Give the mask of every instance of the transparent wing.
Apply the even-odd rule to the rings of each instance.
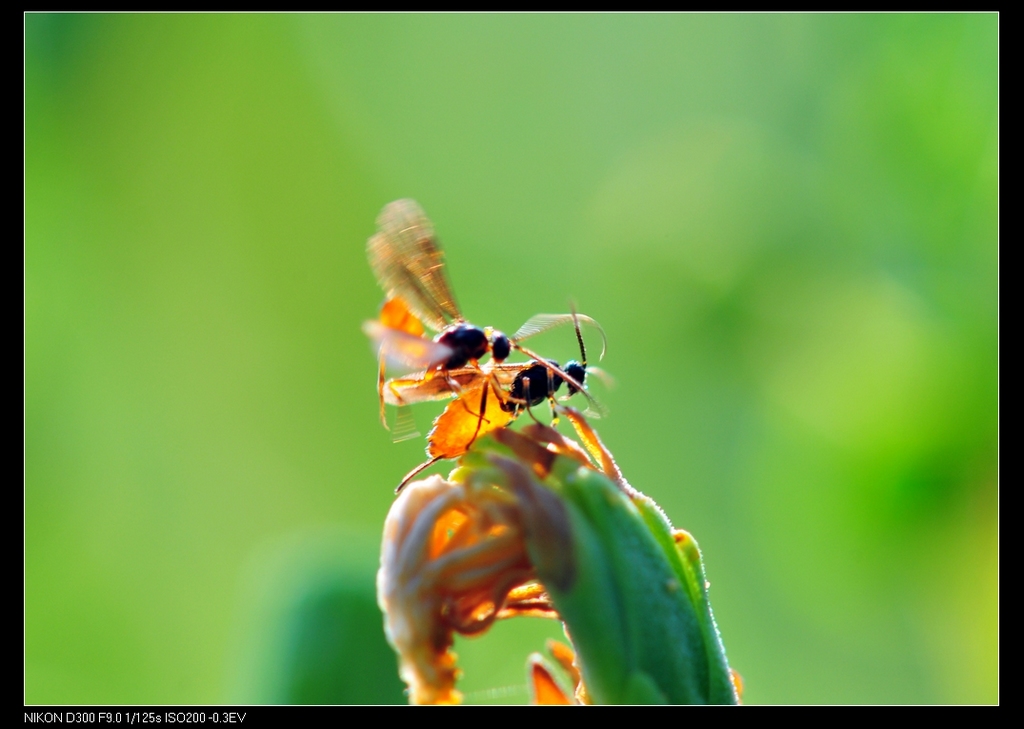
[[[368,321],[363,323],[363,330],[376,345],[378,355],[391,367],[407,371],[414,370],[428,370],[446,361],[452,354],[451,348],[427,338],[413,335],[403,331],[391,328],[377,321]]]
[[[433,225],[415,201],[406,199],[393,202],[385,206],[378,219],[378,232],[368,240],[367,249],[369,261],[380,284],[389,298],[400,297],[420,320],[435,331],[441,331],[450,320],[463,320],[446,277],[443,253],[436,240]]]
[[[532,317],[520,327],[518,331],[512,336],[512,341],[517,342],[566,324],[572,324],[574,320],[574,314],[569,313],[565,314],[539,314]],[[602,350],[599,359],[604,357],[607,345],[606,335],[602,327],[591,317],[581,314],[576,314],[575,318],[581,323],[595,327],[602,336]]]
[[[396,411],[394,425],[390,429],[392,436],[393,442],[400,442],[419,437],[420,434],[416,426],[415,420],[410,407],[404,406],[399,406]]]
[[[461,369],[448,371],[446,376],[423,372],[415,373],[405,377],[391,379],[384,384],[383,391],[384,402],[391,405],[401,406],[430,401],[441,400],[460,395],[464,391],[474,386],[484,375],[480,370],[472,368],[459,368]]]
[[[495,363],[491,362],[484,366],[485,372],[493,375],[498,384],[504,387],[508,387],[512,385],[517,376],[524,370],[534,365],[534,362],[516,363],[507,363],[509,362]]]
[[[597,378],[606,389],[614,389],[617,385],[616,379],[612,375],[602,368],[599,368],[595,366],[588,366],[587,371],[587,376],[588,380],[592,377],[596,376]]]
[[[605,389],[612,389],[616,386],[616,382],[613,376],[603,369],[595,366],[588,366],[586,370],[586,383],[593,383],[595,376]],[[588,396],[588,404],[584,414],[589,417],[598,418],[607,417],[609,413],[607,405],[598,400],[591,400]],[[564,403],[570,401],[573,395],[567,395],[559,396],[558,401]],[[588,395],[593,395],[589,391],[589,384],[588,385]]]

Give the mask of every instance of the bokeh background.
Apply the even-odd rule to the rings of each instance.
[[[401,196],[418,199],[437,226],[461,306],[472,321],[512,331],[534,313],[567,311],[570,299],[606,327],[614,388],[592,387],[611,413],[598,427],[629,478],[702,544],[718,626],[750,703],[997,701],[998,23],[997,15],[28,15],[25,22],[25,701],[50,703],[401,702],[402,692],[373,597],[379,534],[396,482],[423,457],[421,441],[393,444],[377,420],[374,357],[360,329],[383,298],[363,253],[382,205]],[[560,631],[554,623],[524,618],[458,644],[468,702],[526,702],[525,656]],[[538,337],[534,347],[563,361],[576,353],[569,329]],[[439,409],[417,408],[422,432]]]

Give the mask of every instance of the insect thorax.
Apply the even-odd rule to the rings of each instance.
[[[465,366],[469,361],[481,359],[488,351],[490,347],[486,334],[481,328],[465,323],[458,323],[451,326],[442,332],[436,337],[436,341],[450,348],[453,352],[445,364],[448,369],[455,369]]]

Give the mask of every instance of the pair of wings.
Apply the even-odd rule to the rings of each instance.
[[[447,361],[454,351],[450,348],[425,336],[423,328],[414,317],[400,315],[399,311],[407,306],[403,299],[395,298],[386,301],[381,311],[381,317],[377,320],[368,321],[363,324],[363,330],[374,343],[379,357],[386,363],[389,369],[401,371],[430,370]],[[509,339],[514,347],[526,339],[556,327],[572,323],[576,321],[594,326],[600,331],[602,338],[601,359],[606,351],[605,335],[599,324],[588,315],[571,314],[539,314],[532,317]]]
[[[388,299],[401,298],[411,313],[433,331],[440,332],[452,321],[463,321],[445,272],[444,256],[435,236],[433,225],[414,200],[405,199],[392,202],[385,207],[377,219],[378,232],[368,240],[367,251],[370,264]]]
[[[496,363],[490,362],[479,367],[469,366],[447,371],[446,376],[433,376],[428,372],[420,372],[404,377],[388,380],[384,388],[384,400],[387,405],[399,406],[446,399],[480,387],[483,380],[493,377],[492,381],[505,390],[510,388],[516,377],[526,368],[532,366],[534,362],[520,363]]]
[[[407,371],[431,369],[446,361],[453,354],[451,349],[425,336],[424,327],[440,333],[452,323],[465,321],[455,300],[445,269],[444,256],[436,238],[433,225],[415,200],[403,199],[387,204],[377,219],[378,232],[368,240],[367,251],[370,264],[387,297],[379,320],[366,322],[363,327],[365,333],[376,343],[379,356],[392,368],[403,368]],[[540,314],[529,319],[511,338],[513,344],[558,326],[578,321],[598,327],[602,337],[602,358],[606,347],[605,333],[594,320],[584,315],[570,314]]]

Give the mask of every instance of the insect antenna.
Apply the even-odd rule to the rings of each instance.
[[[581,356],[581,364],[585,370],[587,366],[587,359],[585,346],[581,331],[578,314],[574,303],[571,303],[571,312],[576,336],[579,344]]]

